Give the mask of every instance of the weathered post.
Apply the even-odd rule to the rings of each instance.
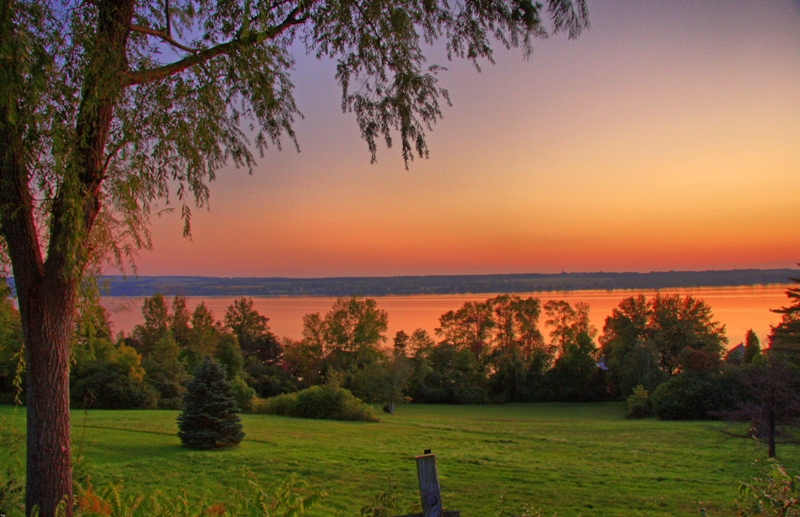
[[[429,449],[426,449],[423,455],[416,457],[417,470],[421,502],[422,506],[422,513],[399,516],[397,517],[460,517],[460,512],[451,510],[443,511],[443,507],[442,503],[435,455],[431,454]]]
[[[443,510],[435,455],[429,453],[416,457],[417,469],[422,510],[422,517],[442,517]]]

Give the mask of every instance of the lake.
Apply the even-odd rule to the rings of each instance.
[[[662,294],[690,295],[704,300],[711,306],[716,319],[725,324],[731,347],[743,341],[746,330],[753,328],[764,344],[771,326],[780,322],[780,316],[768,310],[787,305],[786,285],[661,289]],[[466,301],[482,301],[495,295],[489,294],[454,294],[447,295],[385,296],[376,298],[378,307],[387,311],[389,318],[388,338],[390,343],[396,331],[403,330],[410,334],[416,328],[424,328],[432,335],[440,316],[447,311],[457,309]],[[269,318],[269,325],[276,335],[299,339],[302,331],[302,318],[305,314],[318,312],[324,315],[334,302],[335,297],[253,297],[255,309]],[[532,296],[540,298],[543,303],[551,299],[565,300],[573,304],[581,300],[591,305],[591,321],[601,333],[605,319],[624,297],[643,294],[651,298],[657,291],[649,290],[587,290],[578,291],[519,293],[523,297]],[[103,304],[110,310],[114,331],[129,334],[135,325],[142,322],[141,308],[142,298],[104,297]],[[203,301],[218,319],[222,319],[235,297],[187,297],[187,304],[190,310]],[[546,336],[543,316],[540,320],[541,329]]]

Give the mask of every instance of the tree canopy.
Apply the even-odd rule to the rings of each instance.
[[[492,46],[519,47],[530,54],[532,39],[563,31],[575,38],[587,24],[584,0],[548,0],[546,6],[526,0],[448,2],[365,0],[293,0],[273,2],[262,0],[99,0],[90,2],[43,0],[0,0],[0,181],[0,225],[3,255],[10,259],[20,304],[20,315],[26,344],[28,425],[26,505],[49,517],[64,497],[71,503],[68,395],[69,352],[78,287],[85,273],[99,272],[105,262],[121,265],[150,244],[148,222],[159,202],[177,200],[189,234],[192,202],[203,207],[209,198],[208,184],[226,162],[253,171],[256,153],[287,142],[297,145],[292,123],[299,114],[290,77],[296,47],[337,62],[336,77],[342,89],[342,108],[353,113],[374,161],[379,138],[392,145],[396,137],[406,165],[416,156],[427,156],[426,132],[442,116],[441,103],[449,103],[448,93],[438,82],[439,65],[427,63],[424,48],[442,40],[449,58],[492,61]]]

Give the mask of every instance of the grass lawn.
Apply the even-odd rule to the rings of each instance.
[[[241,486],[244,466],[271,487],[294,472],[314,487],[329,494],[311,515],[358,516],[360,508],[393,485],[396,496],[410,506],[418,504],[414,457],[428,447],[436,454],[445,507],[460,510],[463,517],[487,517],[496,515],[500,493],[505,493],[507,511],[520,513],[525,504],[562,516],[652,516],[697,515],[701,503],[711,515],[732,515],[731,504],[736,495],[734,481],[750,479],[759,472],[752,462],[765,456],[751,441],[726,439],[718,430],[722,424],[703,422],[668,422],[624,419],[621,404],[513,404],[498,406],[403,405],[395,415],[383,415],[380,423],[350,423],[247,414],[242,417],[247,436],[240,446],[232,450],[200,452],[182,448],[176,435],[175,411],[89,411],[83,427],[84,411],[73,412],[73,435],[76,446],[85,432],[83,449],[91,467],[91,480],[96,485],[116,479],[123,480],[126,493],[147,493],[157,489],[169,494],[185,491],[213,502],[226,500],[229,487]],[[24,411],[0,405],[0,419],[8,426],[24,429]],[[796,473],[800,464],[800,450],[787,446],[778,449],[783,464]]]

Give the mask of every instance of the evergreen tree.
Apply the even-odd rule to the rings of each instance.
[[[745,341],[745,345],[743,359],[743,364],[751,364],[757,356],[761,355],[760,341],[756,333],[751,328],[746,334]]]
[[[194,372],[194,378],[188,385],[184,400],[184,409],[177,419],[179,430],[178,435],[184,446],[196,449],[209,449],[235,446],[243,439],[244,435],[238,414],[239,410],[230,383],[227,381],[224,368],[207,356]]]
[[[781,321],[777,326],[772,327],[769,339],[771,349],[781,354],[786,358],[792,360],[796,365],[800,365],[800,277],[796,278],[790,278],[797,286],[788,288],[786,294],[792,303],[788,306],[773,310],[773,312],[783,315]]]

